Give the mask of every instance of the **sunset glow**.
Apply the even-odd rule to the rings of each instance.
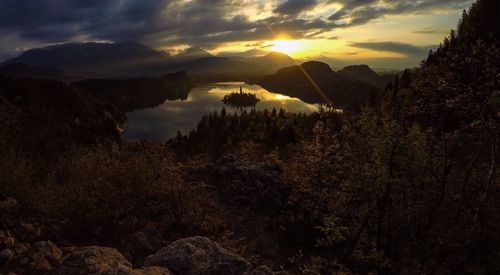
[[[288,55],[292,55],[302,48],[301,47],[302,42],[299,40],[276,40],[272,42],[274,45],[271,50],[287,54]]]
[[[41,16],[32,16],[33,10],[17,8],[16,1],[7,0],[10,4],[0,11],[6,22],[10,22],[8,18],[28,18],[32,21],[0,29],[0,60],[12,58],[29,49],[58,43],[106,41],[110,42],[135,41],[151,48],[164,51],[174,55],[192,47],[200,48],[216,56],[250,57],[263,56],[272,51],[280,52],[289,55],[300,62],[311,60],[323,61],[334,67],[363,63],[373,67],[399,69],[418,65],[431,49],[435,48],[456,24],[463,10],[471,5],[471,0],[433,1],[429,0],[415,1],[385,0],[363,1],[337,0],[333,1],[283,0],[210,1],[190,0],[172,2],[163,0],[152,3],[147,2],[111,0],[97,3],[92,9],[66,4],[58,5],[58,9],[72,11],[68,16],[71,20],[64,25],[53,19],[50,5],[40,5],[35,12]],[[93,13],[94,10],[102,10],[103,14]],[[39,26],[35,31],[29,26]],[[101,18],[111,18],[105,22]],[[103,25],[110,26],[103,29]]]

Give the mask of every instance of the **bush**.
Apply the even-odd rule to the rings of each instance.
[[[10,189],[9,194],[15,197],[27,208],[39,212],[41,220],[61,225],[64,237],[76,240],[87,240],[94,239],[110,241],[116,240],[143,227],[149,222],[156,222],[167,228],[174,228],[178,231],[168,233],[184,235],[193,232],[215,231],[219,225],[216,218],[208,215],[216,216],[216,201],[208,191],[201,187],[184,183],[180,165],[175,162],[169,149],[162,146],[155,146],[137,151],[126,149],[111,153],[103,149],[83,150],[72,153],[66,160],[62,160],[54,171],[49,172],[50,176],[43,182],[28,182],[8,185],[18,187]]]

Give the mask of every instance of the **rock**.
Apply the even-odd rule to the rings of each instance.
[[[14,251],[16,254],[17,255],[22,255],[28,252],[30,249],[29,245],[22,243],[16,243],[14,247]]]
[[[45,258],[38,258],[32,263],[31,267],[35,270],[40,271],[48,271],[52,270],[52,266],[50,262]]]
[[[176,274],[194,275],[205,274],[242,274],[252,270],[251,264],[242,258],[228,251],[215,242],[203,237],[194,237],[178,240],[161,249],[154,254],[147,257],[145,261],[145,266],[158,266],[167,267]]]
[[[93,247],[84,247],[75,249],[63,258],[62,262],[55,271],[54,274],[83,274],[134,274],[133,272],[131,263],[120,253],[116,249],[112,248],[92,246]]]
[[[27,237],[31,239],[35,239],[41,236],[41,229],[40,227],[36,227],[32,224],[28,223],[21,223],[19,226],[18,232],[23,236]]]
[[[62,251],[54,244],[50,241],[42,241],[35,243],[33,246],[32,253],[37,253],[41,254],[50,261],[56,263],[60,261],[63,255]]]
[[[31,253],[30,257],[32,261],[31,262],[31,267],[36,270],[52,270],[52,267],[58,264],[62,258],[63,254],[61,250],[54,244],[50,241],[41,241],[34,244]]]
[[[4,241],[4,245],[8,248],[13,248],[15,245],[15,239],[13,237],[9,237]]]
[[[102,247],[92,246],[94,247],[70,248],[66,248],[65,251],[68,251],[68,255],[64,257],[62,262],[53,273],[61,275],[66,274],[79,275],[77,274],[122,275],[173,275],[167,267],[156,267],[158,266],[147,267],[143,269],[132,269],[131,263],[119,252],[113,248]]]
[[[14,254],[11,249],[2,249],[4,250],[0,251],[0,268],[3,267],[13,258]]]

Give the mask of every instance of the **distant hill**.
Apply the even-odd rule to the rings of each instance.
[[[337,72],[341,77],[347,80],[352,81],[362,81],[378,87],[384,89],[388,84],[394,80],[395,74],[389,74],[379,75],[374,71],[367,65],[352,65],[345,67],[341,70]]]
[[[211,54],[205,50],[201,48],[195,47],[191,47],[173,56],[172,57],[169,61],[169,63],[175,64],[179,64],[197,59],[210,58],[215,56]]]
[[[65,77],[65,73],[62,70],[58,69],[43,67],[36,66],[32,66],[20,63],[13,63],[0,67],[0,75],[7,76],[13,78],[47,78],[51,79],[56,78],[61,78]]]
[[[245,61],[255,68],[255,69],[264,74],[268,74],[276,72],[278,69],[289,66],[297,65],[297,63],[294,59],[287,55],[283,53],[277,52],[271,52],[266,55],[258,57],[254,57],[246,59]]]
[[[314,61],[309,61],[297,66],[287,67],[279,70],[274,74],[261,78],[255,82],[270,91],[284,94],[290,96],[299,98],[310,103],[321,103],[326,102],[314,86],[304,72],[304,70],[317,85],[337,107],[348,107],[357,106],[365,102],[371,95],[381,90],[378,87],[361,81],[347,79],[336,73],[325,63]]]
[[[155,68],[163,64],[169,60],[168,54],[151,49],[143,45],[133,42],[124,42],[122,43],[69,43],[50,46],[42,48],[31,49],[23,53],[18,57],[3,63],[5,64],[22,63],[30,65],[55,68],[59,68],[67,72],[89,72],[107,74],[128,74],[153,73]]]
[[[191,74],[240,75],[246,76],[263,75],[272,73],[282,67],[296,64],[292,58],[282,53],[271,53],[265,56],[248,58],[226,57],[215,56],[200,48],[189,48],[177,55],[173,55],[152,49],[135,42],[125,42],[121,43],[69,43],[28,50],[16,58],[7,61],[0,65],[7,65],[21,63],[33,66],[59,68],[69,73],[87,73],[107,75],[136,76],[158,75],[185,70]]]
[[[216,75],[235,76],[260,76],[270,74],[277,71],[278,69],[295,64],[295,60],[287,55],[276,52],[272,52],[263,56],[247,58],[230,57],[208,56],[199,58],[180,63],[176,63],[168,66],[163,70],[168,71],[185,70],[192,74]]]

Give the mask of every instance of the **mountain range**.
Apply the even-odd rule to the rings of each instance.
[[[310,103],[322,103],[326,101],[330,101],[337,107],[346,107],[359,106],[378,93],[389,83],[394,79],[394,75],[385,75],[381,76],[377,74],[366,65],[349,66],[337,72],[333,71],[328,64],[316,61],[310,61],[302,64],[283,68],[279,70],[275,73],[255,80],[255,82],[267,90],[273,92],[295,97]]]
[[[336,73],[342,78],[351,81],[360,81],[368,83],[379,88],[384,89],[386,85],[394,80],[395,74],[390,73],[380,74],[377,73],[367,65],[351,65],[345,67]]]
[[[272,52],[264,56],[247,58],[231,57],[221,57],[215,56],[200,48],[189,48],[175,55],[155,50],[135,42],[109,43],[100,43],[90,42],[88,43],[66,43],[33,49],[23,52],[20,56],[4,62],[0,66],[20,63],[35,66],[60,69],[69,73],[89,73],[114,76],[161,75],[182,70],[186,70],[191,74],[232,75],[245,76],[261,75],[273,73],[279,68],[295,64],[295,60],[287,55],[276,52]]]
[[[296,97],[311,103],[320,103],[326,101],[309,79],[314,80],[323,93],[339,107],[360,105],[372,94],[380,91],[395,78],[393,74],[379,75],[366,65],[352,65],[335,72],[326,63],[315,61],[306,62],[301,65],[288,55],[277,52],[271,52],[264,56],[250,57],[225,57],[215,56],[200,48],[189,48],[175,55],[155,50],[134,42],[125,42],[121,43],[67,43],[29,50],[17,57],[0,64],[0,74],[16,78],[25,77],[61,79],[76,74],[82,74],[75,80],[90,78],[129,78],[137,76],[162,76],[168,73],[186,71],[200,81],[227,81],[249,79],[270,91]]]

